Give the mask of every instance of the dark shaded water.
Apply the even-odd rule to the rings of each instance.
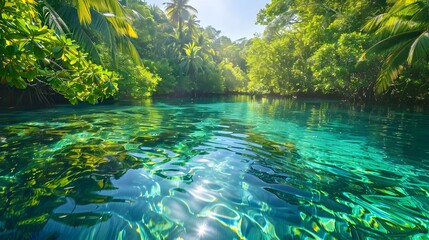
[[[35,111],[0,113],[0,239],[264,239],[429,239],[429,113],[419,109],[395,109],[370,106],[358,107],[339,102],[252,99],[247,97],[236,97],[225,100],[192,102],[180,100],[145,102],[139,105],[96,106],[75,108],[65,107]]]

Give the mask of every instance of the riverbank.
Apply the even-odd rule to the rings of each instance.
[[[289,99],[310,100],[325,100],[346,101],[353,104],[374,104],[386,106],[413,106],[426,108],[429,107],[429,98],[401,98],[393,96],[375,97],[375,96],[366,98],[362,97],[347,98],[338,94],[304,93],[292,95],[266,94],[257,94],[242,92],[229,92],[227,93],[201,93],[195,94],[189,93],[157,94],[156,93],[150,98],[155,99],[186,99],[193,98],[197,99],[206,98],[218,98],[243,95],[258,98]],[[59,104],[69,104],[69,102],[61,95],[54,92],[49,88],[33,87],[29,87],[23,90],[0,85],[0,110],[15,109],[23,109],[46,108],[52,107]],[[101,104],[111,104],[118,101],[131,102],[137,102],[140,100],[132,99],[124,99],[120,100],[112,98],[104,100]]]

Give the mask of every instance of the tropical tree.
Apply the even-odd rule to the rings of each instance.
[[[245,89],[246,79],[247,81],[246,76],[244,72],[238,66],[234,66],[230,61],[224,60],[218,66],[219,69],[221,74],[224,79],[224,82],[225,92],[229,93],[230,92],[243,92]]]
[[[357,66],[358,57],[362,54],[372,39],[367,34],[361,33],[362,26],[368,18],[384,11],[386,4],[384,0],[289,0],[273,0],[258,14],[258,23],[262,24],[267,26],[261,38],[255,38],[248,42],[249,47],[245,50],[247,63],[246,67],[250,81],[248,87],[250,91],[258,93],[272,93],[282,95],[299,95],[330,94],[343,97],[364,98],[373,98],[373,91],[371,80],[377,76],[377,62],[373,54],[361,65]]]
[[[199,25],[200,21],[198,20],[197,19],[196,15],[192,14],[193,15],[190,15],[186,21],[185,26],[186,24],[186,36],[188,41],[192,41],[193,39],[197,34],[199,29]]]
[[[376,82],[376,88],[379,93],[386,91],[389,87],[399,76],[405,68],[405,65],[411,66],[424,59],[429,55],[429,2],[425,0],[388,0],[393,6],[385,13],[378,15],[367,23],[364,29],[371,32],[374,32],[379,41],[366,52],[386,53],[387,57]]]
[[[43,24],[36,9],[37,5],[34,1],[22,0],[11,0],[6,2],[0,0],[0,10],[1,14],[0,23],[0,84],[4,84],[21,89],[29,87],[36,88],[41,86],[54,91],[62,95],[72,103],[83,101],[95,103],[114,94],[117,90],[118,75],[106,70],[88,60],[87,55],[81,51],[78,45],[64,35],[60,36]]]
[[[173,0],[170,2],[165,2],[164,4],[166,7],[166,13],[171,22],[176,26],[179,34],[179,40],[183,40],[183,27],[185,20],[189,18],[192,14],[195,14],[199,12],[195,9],[195,8],[188,4],[190,0]]]
[[[184,71],[189,77],[191,81],[194,94],[196,94],[197,88],[197,78],[196,80],[198,73],[199,73],[203,71],[203,60],[199,54],[201,47],[197,46],[194,42],[186,44],[185,45],[185,49],[184,47],[185,55],[182,60],[181,64],[180,64]]]
[[[197,38],[196,43],[197,45],[201,47],[201,52],[208,57],[212,57],[216,54],[213,48],[212,47],[212,40],[211,40],[206,37],[205,37],[204,33],[200,33]]]
[[[368,34],[354,32],[352,33],[346,33],[342,34],[337,42],[333,43],[326,43],[319,48],[310,59],[312,63],[311,69],[315,78],[314,83],[314,87],[315,91],[325,94],[333,94],[337,96],[344,95],[351,99],[358,99],[365,95],[368,99],[372,95],[374,78],[379,70],[380,63],[378,58],[371,57],[365,61],[359,62],[359,58],[367,48],[370,37]]]
[[[121,63],[120,68],[116,70],[123,75],[125,79],[120,82],[119,87],[120,91],[117,96],[121,98],[137,98],[148,97],[151,93],[164,94],[173,94],[179,78],[183,76],[182,70],[179,65],[182,52],[178,39],[178,35],[164,11],[154,5],[150,6],[146,3],[139,0],[128,0],[126,10],[132,13],[133,16],[131,20],[133,29],[137,32],[139,38],[131,40],[142,58],[143,67],[136,67],[134,63],[129,61],[124,54],[117,55]],[[107,59],[111,58],[111,54],[104,52],[103,56]]]

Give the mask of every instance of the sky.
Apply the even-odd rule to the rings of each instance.
[[[269,0],[190,0],[189,4],[198,10],[198,14],[197,16],[200,21],[201,26],[205,27],[210,25],[221,31],[221,35],[225,35],[233,40],[236,40],[245,37],[250,38],[254,36],[254,33],[262,33],[265,26],[256,25],[256,16],[260,9],[264,8],[265,5],[271,1]],[[169,1],[170,0],[144,0],[150,5],[154,4],[158,6],[162,9],[166,9],[162,3]]]

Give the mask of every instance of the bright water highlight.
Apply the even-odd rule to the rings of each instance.
[[[398,109],[370,106],[355,106],[339,102],[253,99],[247,97],[236,97],[226,99],[189,101],[181,100],[157,100],[134,105],[75,107],[59,107],[46,110],[0,113],[0,239],[307,239],[429,239],[429,113],[421,109]]]

